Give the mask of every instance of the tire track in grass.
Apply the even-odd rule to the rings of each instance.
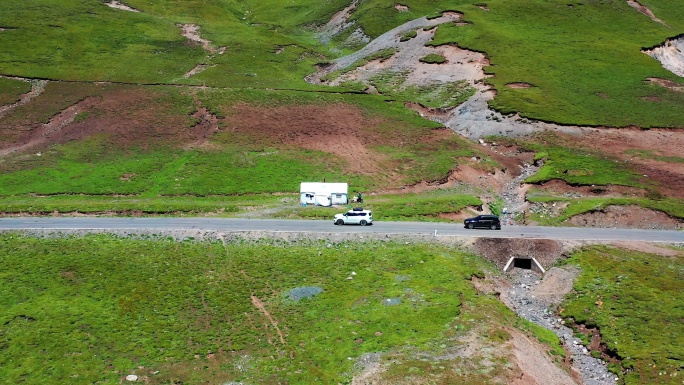
[[[286,345],[286,343],[282,332],[278,326],[278,323],[268,311],[263,303],[257,296],[251,295],[250,297],[253,305],[259,309],[268,319],[271,324],[276,330],[280,341],[282,345]]]

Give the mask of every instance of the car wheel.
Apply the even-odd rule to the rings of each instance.
[[[498,227],[494,224],[493,224],[490,226],[491,230],[496,230],[497,228]]]
[[[340,219],[336,220],[335,224],[338,225],[343,225],[344,223],[344,221]]]
[[[474,225],[475,224],[472,223],[468,224],[468,229],[474,229]]]
[[[361,220],[360,223],[361,226],[366,226],[368,224],[366,220]]]

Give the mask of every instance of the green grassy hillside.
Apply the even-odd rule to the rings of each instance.
[[[129,0],[126,4],[142,12],[132,12],[106,7],[103,1],[31,1],[7,0],[0,11],[0,45],[7,48],[0,54],[0,74],[32,78],[139,83],[179,83],[238,88],[277,88],[312,89],[302,78],[312,72],[315,63],[331,60],[355,47],[323,45],[316,37],[317,27],[326,23],[333,14],[348,4],[343,1],[320,2],[303,0],[288,3],[253,1],[169,1]],[[642,48],[652,47],[684,32],[684,7],[676,2],[661,0],[643,1],[666,25],[654,22],[620,0],[569,3],[565,1],[495,1],[486,3],[486,10],[471,1],[408,1],[408,12],[399,12],[392,1],[362,1],[350,18],[371,38],[412,19],[448,11],[461,11],[469,26],[440,28],[433,44],[451,43],[486,53],[492,64],[488,71],[496,76],[488,80],[499,90],[492,106],[504,112],[521,112],[523,116],[567,124],[661,127],[683,127],[684,123],[678,111],[684,101],[682,94],[644,83],[647,77],[666,78],[681,84],[682,80],[661,67],[660,63],[640,52]],[[180,35],[179,24],[196,24],[214,51],[225,46],[225,53],[209,52]],[[209,65],[207,70],[188,79],[181,76],[198,64]],[[535,86],[530,89],[509,89],[504,84],[524,81]]]
[[[621,0],[570,3],[562,1],[410,1],[400,4],[382,0],[360,1],[334,34],[325,25],[350,3],[346,1],[176,1],[130,0],[123,3],[135,11],[114,8],[99,0],[5,0],[0,10],[0,102],[5,107],[25,98],[19,106],[0,113],[0,163],[0,193],[9,208],[34,195],[134,196],[152,199],[162,196],[233,196],[247,194],[295,193],[302,180],[345,180],[358,190],[371,191],[446,180],[451,173],[474,158],[483,174],[511,168],[467,141],[438,132],[441,124],[429,121],[403,106],[405,101],[438,108],[461,103],[475,91],[470,85],[455,83],[448,87],[430,85],[399,88],[399,84],[378,82],[379,95],[364,92],[357,81],[334,87],[304,81],[316,68],[362,48],[362,40],[349,38],[356,34],[372,39],[411,20],[436,17],[447,11],[462,13],[462,22],[439,25],[432,46],[451,44],[484,53],[489,61],[487,82],[497,90],[489,106],[501,112],[554,123],[617,127],[684,127],[684,94],[675,88],[684,82],[641,51],[684,33],[684,6],[669,1],[653,0],[641,2],[663,21],[659,24]],[[653,173],[603,159],[601,152],[527,144],[548,163],[527,182],[541,183],[558,178],[572,184],[615,184],[651,190],[670,184],[670,179],[646,181],[638,175]],[[438,54],[421,58],[435,67],[445,59]],[[674,85],[671,89],[646,81],[657,77]],[[389,59],[393,49],[373,53]],[[510,83],[527,83],[529,88],[510,88]],[[402,39],[415,38],[416,31],[407,31]],[[192,25],[197,36],[182,35]],[[661,156],[657,161],[670,162],[674,157]],[[66,200],[72,208],[78,196]],[[50,204],[32,209],[44,212]],[[34,97],[25,97],[32,85]]]

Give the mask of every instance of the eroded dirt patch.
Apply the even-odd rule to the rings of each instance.
[[[140,12],[140,10],[134,8],[124,4],[116,0],[113,0],[104,4],[112,8],[128,11],[133,12]]]
[[[681,35],[674,38],[666,40],[662,45],[642,51],[660,62],[664,68],[681,77],[684,77],[684,35]]]
[[[667,79],[657,78],[647,78],[647,81],[654,83],[660,86],[676,92],[684,92],[684,86]]]
[[[367,58],[380,51],[390,48],[406,47],[408,43],[416,49],[420,49],[425,45],[415,39],[410,39],[405,42],[400,42],[401,38],[405,33],[421,29],[427,29],[448,22],[457,22],[462,15],[454,12],[446,12],[442,16],[433,19],[429,19],[425,17],[413,20],[397,27],[383,34],[366,45],[361,49],[349,55],[337,59],[330,65],[324,67],[320,67],[318,72],[306,78],[309,83],[321,83],[322,79],[328,74],[334,71],[344,69],[349,67],[360,60]],[[347,14],[339,14],[343,19],[349,16]],[[335,23],[339,25],[340,21]]]
[[[540,343],[531,339],[515,329],[510,328],[506,331],[512,336],[512,341],[514,348],[514,362],[522,369],[522,376],[509,383],[510,385],[536,385],[543,384],[566,385],[577,385],[573,378],[566,372],[561,369],[550,360]]]
[[[515,89],[525,89],[533,87],[531,84],[522,82],[517,82],[515,83],[510,83],[506,84],[507,87]]]
[[[601,197],[617,197],[621,196],[642,197],[648,192],[646,190],[632,187],[615,185],[599,186],[572,186],[561,180],[552,180],[538,185],[534,185],[534,190],[536,195],[548,195],[572,198]]]
[[[219,131],[219,118],[204,107],[202,107],[198,100],[196,102],[199,108],[196,112],[192,114],[193,118],[197,119],[198,122],[192,126],[191,131],[195,138],[193,142],[188,145],[188,148],[207,147],[213,148],[215,146],[210,145],[209,140],[215,133]]]
[[[422,361],[430,362],[435,366],[452,371],[450,374],[431,373],[433,379],[443,379],[439,383],[459,384],[482,383],[502,383],[514,385],[539,385],[543,384],[566,385],[577,385],[570,374],[557,365],[547,352],[547,348],[534,339],[513,328],[498,324],[493,319],[481,322],[468,332],[453,339],[445,350],[438,355],[431,352],[420,352],[416,354]],[[392,375],[387,363],[401,364],[403,357],[394,355],[389,359],[380,360],[379,354],[368,358],[362,357],[361,361],[366,361],[361,372],[352,379],[352,384],[359,385],[421,384],[426,383],[426,374],[420,373],[406,375],[401,378]],[[490,338],[494,334],[498,337],[495,342]],[[500,366],[501,361],[507,363],[504,368]]]
[[[115,87],[110,90],[102,91],[100,96],[86,97],[56,114],[45,124],[33,121],[20,121],[10,127],[2,127],[14,136],[2,144],[6,146],[0,150],[0,156],[31,149],[38,150],[53,145],[88,138],[94,135],[104,135],[111,146],[122,148],[147,148],[157,145],[166,145],[174,147],[181,147],[204,140],[209,137],[215,128],[215,124],[210,116],[199,111],[198,124],[190,129],[192,116],[179,114],[176,106],[171,105],[154,92],[150,92],[140,87]]]
[[[563,268],[552,268],[543,276],[530,270],[516,269],[507,274],[509,281],[505,287],[501,286],[500,298],[507,306],[521,317],[536,324],[552,331],[560,338],[568,355],[565,363],[573,365],[569,374],[578,384],[589,385],[612,385],[616,383],[617,377],[609,372],[605,362],[590,355],[588,346],[584,346],[580,340],[574,336],[574,331],[565,325],[565,321],[558,316],[555,309],[562,299],[572,288],[572,282],[579,273],[576,268],[564,266]],[[542,382],[542,384],[556,382]]]
[[[409,7],[405,5],[397,3],[395,3],[394,6],[395,9],[400,12],[407,12],[409,11]]]
[[[216,52],[216,49],[212,46],[210,41],[205,39],[200,36],[200,26],[193,24],[180,24],[179,27],[182,31],[182,35],[191,41],[200,44],[202,48],[209,52]]]
[[[297,106],[262,108],[244,104],[233,107],[233,112],[226,119],[227,131],[244,134],[264,140],[272,145],[290,145],[333,154],[347,161],[350,171],[362,174],[371,174],[381,170],[381,163],[384,156],[370,148],[377,141],[365,128],[379,124],[380,120],[364,116],[361,110],[352,106],[342,104],[322,106]]]
[[[40,125],[37,129],[31,131],[22,144],[0,150],[0,157],[16,152],[26,151],[32,148],[43,146],[47,144],[57,143],[61,141],[62,133],[63,128],[72,123],[78,114],[88,110],[100,101],[98,97],[89,97],[69,107],[52,117],[48,123]]]
[[[666,25],[662,20],[658,19],[650,9],[639,2],[635,0],[627,0],[627,4],[641,13],[647,16],[653,21],[661,24]]]
[[[684,251],[671,248],[664,247],[659,245],[645,242],[631,241],[617,241],[612,243],[617,247],[634,250],[636,251],[653,254],[658,254],[663,256],[672,257],[680,257],[684,256]]]
[[[571,226],[606,228],[630,228],[647,229],[670,230],[677,230],[684,229],[684,221],[669,217],[667,214],[657,211],[647,209],[637,206],[610,206],[603,209],[581,214],[574,216],[567,221]]]

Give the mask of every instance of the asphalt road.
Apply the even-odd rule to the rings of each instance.
[[[366,233],[389,234],[418,234],[442,236],[482,237],[499,238],[528,238],[568,240],[615,241],[619,240],[675,243],[684,242],[684,231],[596,228],[549,227],[529,226],[505,226],[500,230],[472,230],[464,229],[462,223],[391,222],[376,222],[371,226],[334,226],[332,221],[312,220],[242,219],[214,218],[117,218],[95,217],[10,217],[0,219],[0,230],[29,230],[33,229],[52,230],[158,230],[212,230],[229,232],[252,231],[337,233],[362,234]]]

